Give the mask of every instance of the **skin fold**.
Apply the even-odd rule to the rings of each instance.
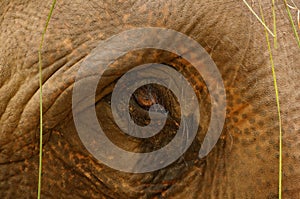
[[[264,29],[242,1],[229,1],[225,0],[209,1],[156,0],[152,1],[86,1],[77,0],[73,1],[58,1],[49,24],[42,53],[43,59],[43,123],[44,132],[42,190],[42,198],[278,198],[279,125],[271,67]],[[178,105],[173,95],[154,86],[151,91],[139,90],[131,101],[132,110],[131,114],[137,124],[146,125],[149,119],[146,113],[150,102],[142,98],[147,92],[154,96],[156,101],[162,101],[172,114],[166,124],[164,132],[146,141],[127,137],[120,132],[113,121],[109,104],[111,91],[116,80],[131,67],[146,63],[165,63],[178,70],[191,82],[200,102],[201,123],[196,138],[186,153],[172,164],[157,171],[141,174],[134,174],[117,171],[105,165],[92,156],[82,144],[75,129],[72,114],[72,91],[77,70],[84,59],[99,42],[123,31],[141,27],[159,27],[172,29],[191,37],[204,47],[216,64],[222,76],[226,92],[226,119],[221,136],[213,150],[203,159],[198,159],[198,153],[209,123],[210,113],[209,94],[199,74],[194,73],[189,63],[174,54],[153,49],[130,52],[116,61],[100,82],[97,90],[96,103],[97,116],[108,136],[114,143],[127,150],[146,152],[166,144],[171,140],[178,125]],[[38,50],[42,32],[52,1],[2,0],[0,4],[0,176],[0,198],[35,198],[37,193],[38,174],[39,118]],[[300,102],[300,51],[296,43],[283,3],[276,2],[278,49],[274,48],[271,36],[271,44],[276,70],[281,107],[283,138],[283,175],[282,190],[283,198],[300,198],[300,136],[300,119],[299,114]],[[272,28],[271,2],[263,0],[262,4],[266,22]],[[258,3],[252,3],[253,8],[259,13]]]

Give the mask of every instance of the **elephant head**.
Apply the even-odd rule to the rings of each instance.
[[[42,198],[278,198],[279,147],[279,123],[270,56],[265,36],[265,28],[242,1],[181,1],[177,0],[173,1],[81,1],[58,1],[46,32],[42,53],[43,71],[43,149]],[[1,44],[0,53],[0,198],[32,198],[36,196],[39,162],[39,88],[38,51],[42,32],[51,3],[50,1],[4,1],[0,3]],[[161,104],[168,114],[162,132],[148,138],[137,138],[123,133],[115,122],[111,107],[113,89],[120,78],[128,71],[140,65],[151,63],[163,64],[180,73],[189,82],[195,93],[199,107],[199,122],[195,136],[187,150],[170,164],[160,169],[139,173],[125,172],[111,167],[95,157],[86,147],[79,136],[74,117],[74,108],[83,114],[88,106],[93,106],[99,123],[110,141],[124,150],[139,153],[148,153],[159,149],[171,142],[180,126],[188,125],[181,121],[182,114],[178,97],[165,87],[153,83],[137,88],[129,100],[129,115],[135,123],[141,126],[147,126],[151,121],[148,113],[153,104]],[[202,46],[206,56],[210,56],[218,70],[224,86],[224,92],[219,92],[217,96],[226,96],[226,114],[223,128],[216,144],[208,154],[199,159],[199,151],[205,140],[205,136],[211,122],[212,108],[218,99],[211,96],[205,78],[214,78],[201,76],[183,54],[178,54],[161,49],[137,49],[123,54],[111,63],[96,86],[95,104],[72,104],[72,96],[76,78],[81,67],[104,41],[125,31],[151,27],[167,29],[184,35]],[[300,170],[298,166],[300,158],[299,150],[300,138],[298,134],[300,129],[299,110],[300,51],[294,38],[292,29],[283,3],[278,2],[275,7],[277,19],[277,49],[271,44],[277,79],[281,109],[283,150],[283,170],[282,192],[285,198],[299,198]],[[263,0],[261,4],[265,15],[266,24],[272,24],[271,2]],[[91,129],[87,126],[83,130],[92,143],[98,141],[89,136]],[[259,4],[254,2],[251,6],[259,13]],[[120,41],[116,44],[122,47],[125,43]],[[121,159],[120,164],[131,164]],[[165,72],[157,70],[157,76]]]

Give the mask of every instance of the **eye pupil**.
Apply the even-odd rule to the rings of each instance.
[[[158,103],[158,98],[156,92],[151,87],[147,86],[143,86],[135,91],[134,96],[136,101],[140,106],[145,108],[149,108],[153,105]]]

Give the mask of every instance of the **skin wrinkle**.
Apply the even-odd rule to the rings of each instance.
[[[277,176],[276,171],[276,134],[277,130],[276,117],[274,110],[272,81],[269,77],[269,71],[267,60],[268,55],[263,47],[264,41],[262,27],[254,19],[252,24],[242,24],[251,15],[243,5],[235,2],[214,2],[195,5],[194,2],[181,3],[161,1],[156,3],[144,2],[119,3],[116,7],[113,0],[99,7],[91,3],[86,6],[79,1],[66,5],[60,5],[66,2],[59,2],[49,26],[49,31],[46,35],[44,56],[45,70],[49,70],[49,78],[45,84],[47,100],[45,106],[49,108],[45,117],[56,117],[60,109],[55,107],[63,106],[69,95],[60,88],[72,88],[72,83],[65,84],[62,80],[71,75],[70,70],[75,70],[76,61],[75,54],[81,55],[88,54],[94,46],[93,42],[101,40],[131,27],[158,26],[171,28],[189,35],[207,48],[211,48],[212,56],[220,70],[225,84],[229,104],[234,103],[228,109],[227,125],[218,144],[204,161],[205,165],[187,165],[177,163],[161,171],[143,175],[129,175],[114,171],[94,160],[82,146],[77,146],[78,138],[75,132],[67,131],[69,123],[61,120],[60,125],[50,124],[60,131],[52,136],[45,146],[44,173],[42,193],[47,198],[60,196],[64,198],[81,198],[90,196],[90,198],[118,198],[124,195],[134,198],[168,197],[213,198],[250,198],[254,196],[264,198],[276,195]],[[38,40],[39,34],[30,33],[42,27],[44,22],[42,18],[47,15],[48,6],[29,5],[18,11],[29,10],[28,15],[33,17],[23,20],[29,24],[16,27],[20,29],[31,27],[10,38],[28,36],[27,45],[14,52],[17,46],[11,45],[11,51],[1,46],[0,51],[8,54],[1,53],[0,62],[10,63],[12,74],[16,72],[31,80],[38,71],[32,71],[37,62],[29,59],[27,65],[23,65],[24,50],[30,49],[34,52],[34,40]],[[35,155],[25,163],[20,162],[14,166],[2,165],[1,171],[17,170],[13,177],[0,172],[1,197],[34,197],[33,188],[35,190],[37,162],[36,150],[32,149],[30,154]],[[289,178],[284,178],[286,197],[290,196],[297,188],[299,172],[296,167],[298,155],[295,147],[298,143],[289,125],[294,122],[296,133],[299,128],[299,116],[289,108],[300,109],[297,100],[298,93],[283,105],[285,127],[286,151],[295,158],[291,161],[286,155],[284,171]],[[284,55],[278,54],[278,63],[286,62],[276,69],[278,74],[289,74],[288,76],[280,75],[281,100],[297,91],[297,82],[292,80],[299,79],[296,67],[300,60],[292,52],[300,52],[290,44],[291,37],[287,37]],[[26,110],[29,114],[20,116],[24,119],[22,126],[24,130],[30,129],[28,123],[34,127],[37,120],[31,117],[36,115],[38,99],[24,90],[24,102],[26,97],[32,99]],[[34,139],[27,139],[29,134],[35,134],[29,130],[27,135],[11,143],[7,155],[11,155],[10,150],[20,150],[23,145],[35,146]],[[54,66],[62,56],[60,46],[66,46],[70,49],[82,49],[70,54],[63,71]],[[185,169],[182,175],[174,172],[169,178],[181,179],[167,187],[165,191],[161,189],[161,184],[177,164]],[[0,41],[3,45],[18,43],[18,39],[10,39],[8,44],[4,37],[11,32],[7,31],[2,36],[0,32]],[[105,184],[110,184],[105,188],[101,186],[88,190],[89,186],[95,187],[98,177]],[[257,146],[264,150],[264,146],[270,147],[268,154],[253,152]],[[23,105],[13,104],[9,109],[13,113],[18,106],[23,107],[19,110],[25,112]],[[12,191],[8,184],[13,184],[26,192]],[[268,110],[268,117],[258,116],[262,109]],[[270,130],[273,139],[269,140],[264,129]],[[277,25],[281,30],[286,30],[286,22]],[[257,122],[262,119],[269,120],[261,127]],[[233,113],[237,111],[241,114],[247,114],[247,119]],[[241,101],[240,110],[234,105],[237,100]],[[10,87],[14,92],[19,93],[21,88]],[[6,124],[7,120],[0,114],[2,123]],[[12,84],[16,84],[18,78],[11,78]],[[19,169],[17,165],[24,165],[25,171]],[[261,70],[257,70],[257,66],[266,66]],[[144,184],[152,184],[147,188],[143,189]],[[88,12],[84,10],[92,7],[93,11]],[[261,137],[257,138],[254,132],[258,132]],[[77,156],[86,158],[82,159],[74,160]],[[100,20],[92,23],[94,17]],[[273,171],[266,169],[271,165]],[[8,133],[20,133],[12,130]],[[254,184],[259,183],[259,190]],[[31,83],[27,88],[37,84]],[[241,35],[235,34],[238,29]],[[23,156],[28,150],[24,149]],[[123,14],[128,17],[122,19]],[[66,43],[64,37],[69,38]],[[144,179],[143,183],[136,184]],[[295,70],[297,75],[292,75]],[[261,155],[260,160],[256,155]],[[77,17],[72,13],[78,13]]]
[[[84,58],[84,56],[82,57],[80,57],[73,62],[75,63],[69,62],[64,66],[60,68],[61,70],[52,77],[53,76],[49,76],[49,78],[48,82],[54,82],[51,84],[55,84],[56,81],[54,80],[58,77],[61,78],[62,76],[66,76],[66,77],[70,76],[76,67],[72,66],[72,64],[76,64],[81,63],[81,62]],[[64,79],[64,84],[62,89],[58,89],[57,94],[55,97],[53,97],[54,100],[49,102],[48,104],[48,108],[43,110],[45,111],[44,112],[46,120],[47,122],[47,112],[51,112],[49,109],[53,108],[53,105],[55,108],[55,104],[58,99],[63,95],[66,90],[73,86],[74,78],[74,76],[72,76],[67,79]],[[49,93],[55,93],[54,91],[50,91]],[[59,113],[55,113],[53,114],[57,114]],[[47,86],[45,89],[46,90]],[[47,91],[46,94],[47,96]]]
[[[22,132],[24,128],[21,124],[27,123],[26,121],[24,122],[22,118],[32,118],[32,116],[28,116],[27,112],[32,112],[32,107],[34,107],[39,108],[35,106],[37,99],[35,98],[30,98],[25,106],[24,111],[21,109],[22,112],[19,114],[20,116],[18,120],[19,120],[19,125],[15,127],[15,130]],[[51,67],[52,70],[50,70],[44,69],[43,73],[47,75],[43,75],[45,78],[45,76],[49,78],[55,73],[57,74],[54,75],[58,76],[57,71],[57,70],[61,70],[65,67],[60,67],[60,65],[57,65],[59,66],[55,68]],[[37,96],[29,93],[37,93],[38,89],[38,85],[33,82],[33,85],[37,85],[34,87],[31,85],[29,86],[25,84],[24,87],[26,86],[28,88],[35,91],[31,92],[26,91],[29,89],[17,89],[20,90],[25,90],[24,94],[25,92],[26,93],[31,94],[28,96]],[[60,96],[62,94],[63,90],[57,93],[59,93]],[[49,109],[44,109],[45,113],[46,114],[48,110]],[[24,96],[25,95],[21,93],[17,93],[20,94],[22,96]],[[19,99],[21,97],[17,96],[15,98]],[[8,104],[7,109],[11,109]],[[46,79],[44,82],[49,81],[46,77]],[[52,107],[50,106],[53,105],[48,103],[49,104],[48,107]],[[71,63],[69,62],[66,66],[70,65]],[[74,62],[79,61],[75,59]],[[33,111],[34,115],[36,111]],[[36,128],[34,125],[32,128]],[[39,117],[36,117],[36,121],[38,118]],[[47,92],[44,93],[47,95]],[[28,124],[26,127],[28,128]],[[55,99],[54,102],[52,103],[55,103]],[[13,104],[14,106],[14,103],[10,103]],[[46,91],[48,91],[47,88]],[[36,79],[38,78],[37,76]],[[23,100],[26,101],[28,100]],[[27,105],[30,104],[32,105]]]

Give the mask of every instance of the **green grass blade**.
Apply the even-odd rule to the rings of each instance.
[[[277,34],[276,23],[276,19],[275,4],[275,0],[272,0],[272,8],[273,22],[274,39],[274,46],[276,50],[277,48]]]
[[[244,0],[243,1],[248,8],[258,20],[265,28],[273,37],[275,37],[274,33],[269,29],[264,21],[260,19],[260,18],[255,12],[252,8],[247,2],[248,1]]]
[[[43,130],[42,126],[43,122],[42,112],[43,114],[42,105],[42,63],[42,50],[44,39],[45,34],[50,20],[56,3],[56,0],[53,0],[53,2],[49,13],[47,19],[46,24],[43,31],[38,53],[39,57],[39,83],[40,91],[39,95],[40,117],[40,131],[39,150],[39,160],[38,187],[38,193],[37,198],[40,199],[41,195],[41,190],[42,172],[42,153],[43,135]]]
[[[279,93],[278,91],[277,80],[276,75],[274,62],[272,53],[271,46],[268,33],[266,29],[265,28],[266,39],[268,47],[269,54],[272,71],[273,80],[276,98],[277,110],[278,114],[279,132],[279,171],[278,175],[279,175],[278,183],[279,199],[283,198],[282,197],[282,125],[280,109]],[[260,10],[262,18],[263,22],[264,21],[264,17],[262,8],[260,3]]]
[[[300,41],[298,33],[296,28],[291,14],[290,9],[288,5],[286,0],[284,0],[284,3],[289,17],[290,23],[291,23],[295,38],[296,38],[297,43],[300,49]]]

